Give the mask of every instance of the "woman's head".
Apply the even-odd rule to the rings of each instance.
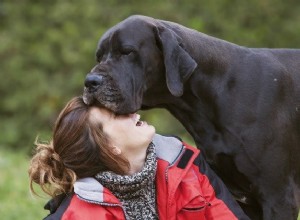
[[[128,158],[133,158],[130,156],[139,154],[139,152],[146,152],[146,150],[153,137],[155,130],[153,126],[146,124],[148,123],[140,120],[140,115],[136,114],[120,115],[116,115],[104,108],[91,107],[89,114],[89,119],[94,123],[100,123],[104,132],[107,136],[109,140],[110,147],[115,155],[122,155]]]
[[[129,163],[122,152],[128,148],[142,146],[142,144],[149,144],[154,134],[154,128],[145,124],[142,126],[136,126],[142,123],[137,123],[138,115],[116,116],[108,110],[98,107],[85,105],[81,97],[76,97],[71,100],[61,112],[57,120],[54,128],[52,141],[48,144],[42,143],[36,143],[37,147],[37,151],[31,161],[29,171],[31,188],[33,192],[32,182],[39,184],[45,192],[52,196],[65,192],[70,192],[76,179],[93,176],[99,172],[109,170],[119,174],[125,174],[129,167]]]

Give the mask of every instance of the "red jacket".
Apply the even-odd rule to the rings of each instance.
[[[156,189],[158,216],[160,220],[182,220],[189,219],[193,220],[216,219],[220,220],[249,219],[234,200],[224,185],[204,161],[198,149],[191,147],[175,138],[156,135],[153,141],[155,145],[158,162],[156,177]],[[52,209],[52,213],[45,219],[82,220],[120,220],[125,219],[124,211],[120,202],[110,191],[102,186],[98,181],[93,178],[86,178],[77,181],[74,186],[74,194],[67,196],[57,209]]]

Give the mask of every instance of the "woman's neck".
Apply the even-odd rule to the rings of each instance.
[[[131,155],[126,155],[127,160],[128,159],[130,166],[129,171],[128,169],[127,175],[133,175],[135,173],[140,172],[143,168],[144,166],[147,153],[147,148],[143,148],[137,152],[131,153],[129,154]]]

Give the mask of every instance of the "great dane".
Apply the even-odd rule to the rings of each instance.
[[[140,109],[165,108],[181,122],[194,139],[198,148],[204,153],[207,161],[225,183],[231,192],[251,219],[280,220],[288,220],[297,219],[299,207],[300,161],[300,49],[290,49],[248,48],[215,38],[172,22],[136,15],[128,18],[111,28],[101,38],[96,51],[97,64],[86,77],[83,97],[86,104],[97,102],[119,114],[133,113]]]

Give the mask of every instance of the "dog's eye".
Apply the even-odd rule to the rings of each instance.
[[[96,61],[99,62],[102,60],[103,54],[104,54],[102,50],[98,50],[96,53]]]
[[[120,51],[122,55],[128,55],[132,53],[134,51],[130,50],[122,50]]]
[[[128,47],[128,48],[125,47],[120,49],[120,53],[123,55],[129,55],[135,51],[133,49]]]

